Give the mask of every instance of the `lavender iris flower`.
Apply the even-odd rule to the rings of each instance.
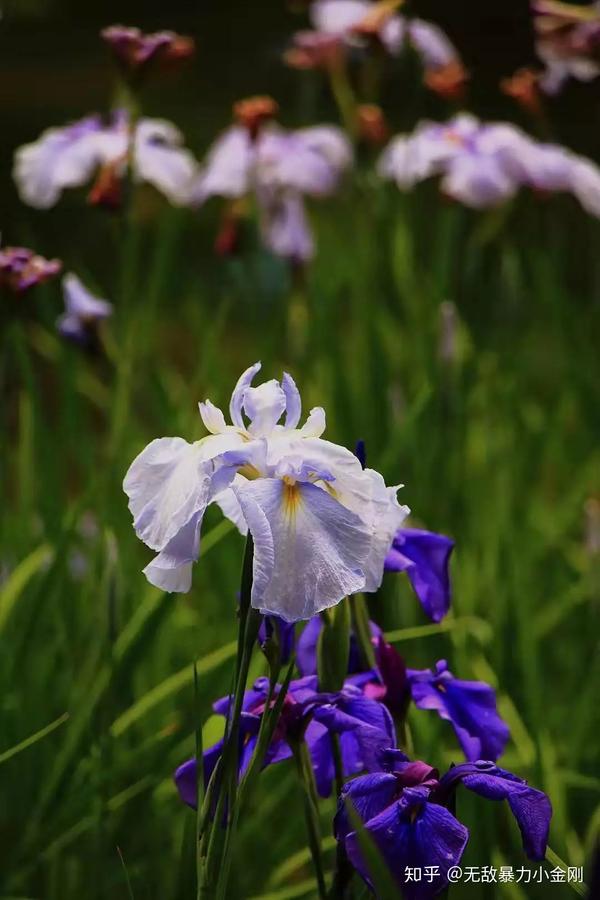
[[[407,675],[413,700],[418,708],[436,710],[441,718],[451,722],[465,756],[470,761],[481,759],[497,760],[501,755],[510,736],[509,728],[498,714],[494,689],[483,682],[456,679],[449,670],[445,660],[440,660],[433,670],[408,670]]]
[[[473,116],[461,114],[444,124],[422,122],[411,135],[394,138],[382,154],[377,168],[381,177],[393,179],[401,190],[408,190],[419,182],[434,176],[441,176],[440,188],[444,194],[468,206],[478,209],[496,206],[514,196],[521,186],[544,191],[568,191],[574,194],[586,211],[600,217],[600,169],[591,162],[557,145],[541,144],[510,123],[482,123]]]
[[[440,622],[448,612],[451,601],[451,584],[449,574],[449,559],[455,545],[453,540],[444,535],[420,529],[400,528],[396,533],[392,545],[385,559],[385,572],[406,572],[416,595],[430,619],[435,622]]]
[[[192,154],[182,146],[182,136],[175,126],[164,120],[140,119],[132,136],[127,113],[119,111],[114,113],[109,123],[105,124],[99,117],[93,116],[61,128],[50,128],[36,141],[21,147],[16,152],[13,172],[20,198],[29,205],[41,209],[47,209],[55,205],[64,189],[87,185],[94,176],[99,176],[90,196],[93,202],[115,204],[119,199],[119,188],[131,161],[133,181],[150,183],[175,204],[186,204],[197,167]]]
[[[282,712],[264,762],[265,767],[292,757],[291,743],[304,739],[310,752],[319,794],[324,797],[330,796],[335,771],[331,736],[338,735],[344,772],[347,776],[379,768],[380,753],[393,746],[395,739],[393,723],[387,710],[380,704],[363,696],[362,691],[348,683],[338,693],[318,693],[316,676],[291,681],[283,705]],[[240,728],[240,751],[239,766],[240,776],[247,769],[255,747],[261,719],[268,697],[268,679],[260,678],[244,696]],[[196,794],[196,760],[190,759],[176,770],[175,779],[182,800],[190,806],[195,806]],[[207,783],[223,748],[223,740],[205,751],[203,758],[203,775]],[[214,703],[213,708],[217,714],[227,717],[231,701],[228,696]]]
[[[99,323],[112,315],[113,308],[109,302],[92,295],[75,274],[69,273],[63,278],[63,290],[65,305],[65,313],[57,320],[57,330],[66,338],[80,344],[88,345],[94,341],[96,329]]]
[[[550,802],[544,793],[531,787],[522,779],[488,761],[461,764],[452,768],[440,779],[436,769],[421,761],[411,762],[400,750],[389,750],[382,755],[382,772],[358,777],[344,786],[335,822],[336,838],[343,843],[350,860],[366,882],[372,886],[368,865],[361,852],[358,837],[349,820],[346,803],[351,803],[388,866],[391,874],[408,900],[428,900],[447,887],[449,869],[459,864],[469,837],[468,829],[449,811],[456,788],[460,785],[489,800],[507,800],[521,832],[525,852],[530,859],[539,860],[544,859],[552,810]],[[406,867],[424,868],[430,866],[437,867],[437,877],[431,882],[406,880]]]
[[[62,265],[58,259],[48,260],[28,248],[16,247],[5,247],[0,249],[0,286],[4,286],[16,294],[22,294],[34,286],[44,282],[54,277],[61,271]]]
[[[308,261],[314,255],[314,245],[304,206],[304,195],[317,198],[331,195],[338,187],[343,174],[352,162],[352,151],[348,140],[341,130],[332,126],[317,126],[288,132],[272,124],[264,124],[255,131],[243,125],[234,125],[220,137],[209,152],[205,165],[193,188],[191,201],[200,204],[213,196],[239,198],[253,193],[257,199],[262,236],[267,247],[277,255],[297,263]]]

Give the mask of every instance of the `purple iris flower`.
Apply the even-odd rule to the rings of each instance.
[[[65,313],[57,320],[57,328],[60,334],[69,340],[85,345],[94,343],[96,336],[96,330],[99,323],[112,315],[112,304],[91,294],[76,275],[69,273],[63,278],[63,289],[65,305]]]
[[[392,545],[385,559],[385,572],[401,572],[406,571],[414,591],[428,616],[435,622],[440,622],[448,612],[451,601],[451,586],[449,574],[449,559],[455,545],[453,540],[444,535],[420,529],[400,528],[396,533]]]
[[[48,260],[29,249],[20,247],[5,247],[0,250],[0,285],[5,286],[14,293],[21,294],[36,285],[44,282],[54,277],[60,272],[62,265],[58,259]]]
[[[449,810],[455,791],[459,784],[489,800],[507,800],[521,832],[525,852],[530,859],[539,860],[544,859],[552,810],[550,802],[544,793],[531,787],[522,779],[488,761],[461,764],[452,768],[439,780],[438,771],[422,761],[411,762],[400,750],[389,750],[382,755],[382,772],[359,777],[344,785],[335,821],[336,838],[344,844],[349,859],[366,882],[372,886],[369,870],[360,849],[360,842],[348,816],[346,804],[351,803],[377,847],[406,900],[428,900],[447,887],[449,869],[459,864],[469,837],[469,831]],[[425,879],[417,882],[406,879],[406,868],[436,867],[437,875],[430,884]]]
[[[497,760],[501,755],[510,736],[509,728],[498,714],[495,690],[484,682],[459,680],[449,671],[446,660],[440,660],[433,670],[408,670],[407,674],[412,698],[418,708],[436,710],[441,718],[451,722],[466,758],[471,761],[482,759]]]
[[[383,703],[396,719],[404,719],[411,698],[419,709],[434,709],[443,719],[451,722],[467,760],[490,759],[497,760],[501,755],[510,736],[509,728],[498,714],[494,689],[485,683],[457,679],[449,670],[445,660],[438,661],[433,670],[408,670],[403,659],[393,646],[386,642],[378,626],[371,621],[371,631],[377,665],[376,669],[364,670],[355,636],[351,635],[348,682],[360,688],[366,697]],[[317,674],[317,644],[323,626],[320,617],[315,617],[309,621],[298,641],[297,654],[298,667],[304,676]]]
[[[291,743],[304,739],[310,751],[319,795],[326,797],[330,795],[335,772],[332,736],[338,736],[344,774],[348,776],[378,769],[380,754],[395,743],[394,726],[390,715],[383,705],[364,696],[362,691],[353,684],[345,684],[341,691],[334,693],[319,693],[315,675],[291,682],[283,704],[281,715],[264,762],[266,766],[292,757]],[[259,678],[251,690],[245,692],[240,723],[240,750],[239,769],[241,774],[246,770],[255,748],[262,715],[268,699],[269,679]],[[182,800],[190,806],[195,806],[196,790],[196,760],[191,758],[176,770],[175,779]],[[223,748],[222,740],[205,751],[203,758],[204,778],[207,783]],[[231,700],[226,696],[212,706],[216,713],[227,717]]]

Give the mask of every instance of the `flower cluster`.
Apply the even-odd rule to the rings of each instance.
[[[521,187],[525,186],[540,192],[570,192],[576,197],[586,211],[600,217],[600,169],[589,160],[573,153],[558,145],[537,142],[520,129],[508,123],[483,123],[471,115],[461,114],[445,123],[422,122],[411,135],[395,137],[384,151],[378,165],[381,177],[393,179],[402,190],[409,189],[419,182],[435,176],[441,176],[440,187],[444,194],[466,205],[477,209],[495,206],[514,196]]]

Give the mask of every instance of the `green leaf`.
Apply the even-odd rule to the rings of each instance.
[[[19,598],[29,583],[39,571],[52,560],[54,552],[50,544],[44,543],[33,551],[18,564],[0,590],[0,634]]]
[[[0,765],[24,750],[32,746],[54,731],[69,719],[69,714],[65,713],[49,724],[32,735],[22,741],[18,744],[0,754]]]

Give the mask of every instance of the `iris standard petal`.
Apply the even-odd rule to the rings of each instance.
[[[322,489],[312,484],[297,483],[292,485],[278,479],[260,479],[234,489],[254,540],[254,578],[252,592],[252,605],[263,612],[278,615],[287,621],[306,619],[335,604],[348,594],[360,590],[364,584],[364,574],[361,565],[368,553],[370,540],[369,531],[359,517],[348,510]]]
[[[285,427],[289,429],[295,429],[300,419],[302,406],[300,394],[295,382],[291,375],[284,371],[281,386],[285,395],[286,401],[286,410]]]
[[[247,431],[255,437],[266,437],[271,433],[286,409],[286,396],[278,381],[273,379],[255,387],[248,386],[244,391],[243,404],[245,412],[250,421]]]
[[[246,430],[242,416],[242,412],[245,392],[250,385],[254,377],[261,368],[261,363],[257,362],[245,370],[240,377],[232,393],[229,409],[231,420],[236,427]]]

